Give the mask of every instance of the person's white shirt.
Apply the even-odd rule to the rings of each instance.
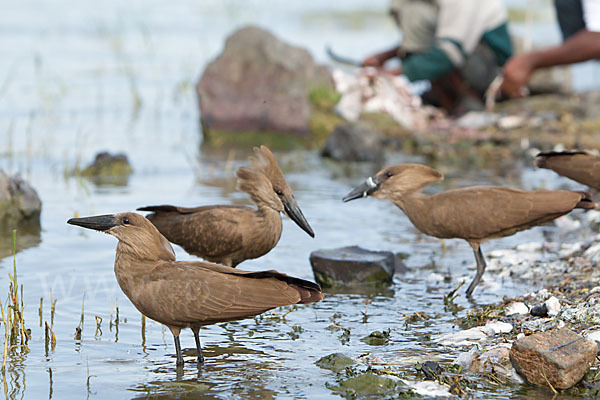
[[[600,0],[582,0],[583,17],[587,30],[593,32],[600,32]]]

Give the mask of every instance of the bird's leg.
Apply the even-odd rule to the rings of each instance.
[[[466,292],[468,298],[470,298],[474,289],[479,283],[485,271],[486,263],[480,247],[477,243],[477,245],[472,245],[477,265],[477,272],[475,277],[469,286]]]
[[[174,335],[174,339],[176,351],[177,359],[176,364],[177,366],[181,366],[185,363],[184,362],[180,345],[179,335]]]
[[[205,363],[204,362],[204,358],[202,353],[201,344],[200,340],[199,333],[200,328],[192,328],[192,330],[194,334],[197,351],[197,359],[199,364]]]

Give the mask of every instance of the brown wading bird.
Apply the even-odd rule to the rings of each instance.
[[[179,339],[180,330],[190,326],[195,336],[199,364],[203,362],[199,333],[202,326],[254,316],[279,306],[317,302],[323,299],[320,285],[273,271],[249,272],[211,263],[175,261],[175,254],[170,244],[147,219],[137,213],[120,213],[120,214],[68,219],[67,223],[105,232],[118,238],[114,268],[117,281],[125,294],[142,314],[167,326],[174,336],[178,365],[184,364]]]
[[[600,157],[588,153],[583,151],[571,151],[555,152],[543,152],[538,154],[535,162],[538,167],[552,170],[558,174],[566,177],[600,191]]]
[[[388,199],[400,208],[408,217],[415,227],[425,234],[440,238],[463,238],[470,244],[474,252],[477,265],[477,272],[466,293],[469,298],[485,272],[486,264],[479,244],[488,239],[508,236],[520,231],[551,221],[569,212],[575,208],[590,209],[595,206],[587,193],[561,190],[543,190],[527,191],[491,186],[476,186],[450,190],[434,195],[421,194],[421,188],[444,179],[442,174],[428,166],[416,164],[399,164],[382,170],[346,195],[342,200],[345,202],[370,195],[377,198]]]
[[[282,224],[280,212],[283,212],[313,238],[314,233],[297,204],[292,191],[271,151],[265,145],[254,149],[255,156],[249,158],[251,167],[240,167],[236,173],[239,189],[249,194],[259,208],[227,205],[218,205],[188,208],[167,205],[142,207],[137,210],[144,211],[153,211],[147,217],[168,240],[181,246],[189,253],[210,261],[233,267],[245,260],[257,258],[269,252],[279,241],[282,231]]]

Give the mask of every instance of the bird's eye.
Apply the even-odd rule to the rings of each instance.
[[[387,173],[385,174],[387,178],[389,178],[393,176],[393,175],[392,173],[388,171],[389,172],[385,172]]]
[[[275,193],[280,196],[284,194],[283,193],[282,190],[278,189],[275,189]]]
[[[122,219],[122,223],[125,224],[130,224],[130,222],[128,218],[129,217],[125,217]]]

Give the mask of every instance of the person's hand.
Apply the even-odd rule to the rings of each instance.
[[[525,86],[534,70],[534,64],[529,54],[523,54],[517,56],[511,57],[504,66],[503,71],[504,80],[502,85],[502,89],[504,93],[511,97],[523,97],[527,91]]]
[[[378,68],[383,66],[382,65],[383,63],[378,55],[374,55],[367,58],[362,62],[363,67],[367,67],[369,66]]]

